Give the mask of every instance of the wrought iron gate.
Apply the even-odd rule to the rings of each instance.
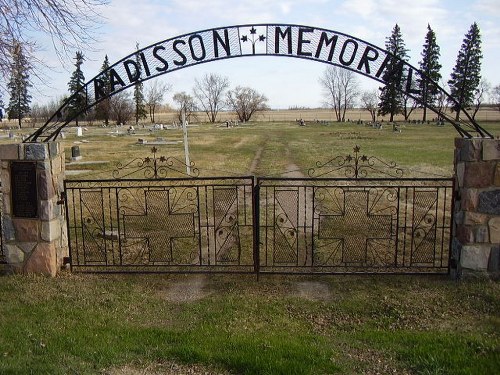
[[[257,182],[260,205],[260,227],[259,233],[260,250],[259,272],[314,273],[447,273],[449,263],[452,193],[452,180],[419,179],[281,179],[259,178]]]
[[[235,178],[194,178],[137,180],[65,181],[65,187],[72,270],[92,272],[211,272],[306,273],[448,273],[451,232],[452,179],[334,179],[320,178],[290,179],[258,178],[255,185],[253,177]]]
[[[95,272],[253,272],[253,177],[235,178],[195,178],[132,180],[66,181],[65,186],[71,265],[73,270]]]

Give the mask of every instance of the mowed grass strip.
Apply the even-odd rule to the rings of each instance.
[[[147,369],[167,363],[202,366],[214,373],[263,374],[386,373],[495,374],[500,370],[500,315],[500,284],[485,280],[457,283],[445,277],[383,276],[298,277],[264,276],[257,282],[253,276],[207,275],[116,275],[108,276],[64,274],[54,279],[32,276],[1,277],[0,287],[0,373],[23,374],[111,373],[113,369],[132,368],[147,374]],[[169,298],[169,290],[179,284],[186,286],[193,277],[199,285],[201,276],[203,293],[195,299],[178,300]]]

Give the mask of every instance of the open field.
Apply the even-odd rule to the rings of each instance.
[[[447,276],[264,276],[258,281],[252,275],[77,275],[64,272],[56,278],[14,275],[0,277],[0,374],[17,374],[328,374],[332,373],[353,374],[500,374],[500,283],[488,280],[451,281]],[[189,127],[189,143],[192,160],[203,176],[231,175],[286,176],[307,175],[308,169],[337,155],[352,154],[354,145],[359,145],[363,154],[397,162],[407,177],[452,176],[455,130],[449,126],[404,124],[398,133],[387,127],[379,129],[352,123],[311,123],[301,128],[293,120],[270,122],[254,122],[233,128],[210,124]],[[139,127],[134,135],[127,135],[126,128],[88,127],[83,137],[76,137],[74,128],[68,128],[62,142],[66,150],[68,178],[110,178],[118,163],[151,156],[151,143],[161,138],[167,141],[182,141],[182,131],[178,129],[153,131]],[[173,156],[184,161],[183,143],[157,145],[158,155]],[[79,162],[70,162],[71,148],[79,145],[83,159]],[[500,123],[488,122],[483,125],[496,136],[500,136]],[[0,134],[0,143],[10,142],[5,131]],[[145,145],[137,144],[138,137],[147,140]],[[28,129],[14,132],[19,135],[29,133]]]
[[[189,127],[189,137],[190,159],[200,171],[200,176],[228,176],[252,174],[260,176],[280,176],[289,171],[298,169],[303,176],[318,162],[325,162],[337,155],[346,155],[352,152],[355,145],[360,146],[363,154],[380,158],[386,161],[393,161],[406,170],[405,177],[432,177],[451,176],[453,169],[454,138],[458,135],[450,125],[440,127],[433,125],[401,124],[401,132],[393,132],[391,127],[387,126],[377,129],[365,124],[328,122],[324,123],[310,123],[302,128],[294,121],[276,122],[252,122],[232,128],[226,128],[224,124],[198,124]],[[80,172],[68,172],[68,178],[111,178],[118,162],[125,163],[134,159],[151,156],[151,143],[159,139],[165,143],[157,145],[158,156],[175,157],[184,161],[182,129],[160,130],[151,131],[151,125],[136,128],[135,134],[128,135],[126,126],[105,128],[94,126],[85,127],[83,137],[76,137],[76,129],[68,126],[65,130],[66,138],[61,140],[66,150],[66,157],[70,162],[71,146],[79,145],[83,161],[67,164],[67,171],[84,170]],[[489,122],[482,125],[497,137],[500,133],[500,123]],[[18,142],[23,134],[29,134],[33,129],[24,129],[15,132]],[[11,142],[6,130],[0,133],[0,142]],[[143,139],[149,143],[138,145],[138,138]]]

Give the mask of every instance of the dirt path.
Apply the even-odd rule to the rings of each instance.
[[[181,303],[195,301],[199,300],[211,294],[211,292],[206,289],[207,279],[207,275],[185,275],[182,279],[173,281],[169,286],[167,290],[162,291],[161,293],[168,301],[172,302]]]

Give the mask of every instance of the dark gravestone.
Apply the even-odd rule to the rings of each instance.
[[[80,152],[79,146],[72,146],[71,149],[72,160],[74,161],[79,160],[82,158]]]
[[[36,162],[11,162],[11,181],[12,201],[13,217],[34,218],[38,218],[38,202],[37,185]]]

